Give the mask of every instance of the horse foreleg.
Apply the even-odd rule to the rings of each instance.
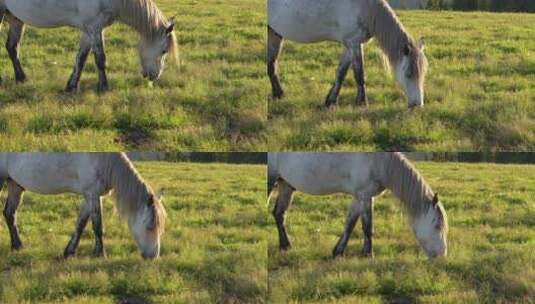
[[[95,237],[95,245],[93,253],[95,257],[105,256],[105,254],[102,235],[103,237],[102,213],[102,202],[100,196],[95,198],[91,198],[90,202],[91,210],[91,217],[92,225]]]
[[[352,48],[352,64],[355,80],[357,84],[357,95],[356,104],[358,105],[367,106],[368,102],[365,87],[365,72],[363,54],[363,47],[361,43],[355,44]]]
[[[362,227],[364,235],[364,241],[362,251],[362,255],[373,257],[372,239],[373,235],[373,198],[369,198],[364,201],[364,206],[362,216]]]
[[[287,233],[284,225],[285,213],[291,203],[293,195],[294,188],[292,187],[284,181],[280,180],[277,184],[278,190],[278,194],[276,204],[273,210],[273,215],[276,221],[279,237],[279,247],[281,251],[285,251],[291,247]]]
[[[75,255],[81,236],[85,228],[88,221],[91,209],[90,210],[90,205],[86,200],[81,208],[76,224],[75,231],[72,236],[69,242],[64,251],[64,258],[67,258],[71,256]]]
[[[89,53],[91,49],[91,43],[90,38],[87,33],[82,33],[78,53],[77,53],[75,65],[72,73],[68,81],[66,88],[66,92],[73,92],[78,90],[80,78],[85,64]]]
[[[347,74],[348,69],[351,64],[351,52],[345,48],[341,56],[339,64],[337,69],[335,81],[328,94],[325,102],[325,106],[328,107],[337,103],[338,98],[342,84]]]
[[[106,72],[106,58],[104,44],[103,31],[101,30],[93,35],[93,43],[92,47],[94,55],[95,62],[98,69],[99,75],[99,80],[97,89],[100,93],[108,90],[108,82]]]
[[[272,90],[272,94],[274,98],[281,98],[284,94],[278,73],[278,57],[280,54],[282,48],[283,38],[268,26],[267,52],[267,72],[271,82]]]
[[[348,241],[351,234],[362,211],[362,205],[360,201],[356,199],[354,199],[349,209],[348,215],[346,221],[343,233],[335,246],[332,253],[334,258],[343,254],[347,246]]]
[[[9,30],[8,37],[6,44],[6,48],[13,65],[15,76],[16,82],[23,82],[26,80],[26,76],[21,65],[19,58],[19,53],[18,48],[23,35],[24,29],[24,23],[17,18],[13,16],[8,14],[7,17],[10,26]]]
[[[11,241],[11,248],[16,251],[22,247],[22,243],[19,236],[18,231],[16,220],[16,212],[19,205],[22,199],[24,189],[12,180],[8,180],[8,195],[6,204],[4,210],[4,216],[9,230]]]

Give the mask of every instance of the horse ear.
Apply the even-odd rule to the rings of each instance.
[[[425,47],[425,42],[424,37],[422,37],[418,40],[417,45],[417,47],[422,51],[424,51]]]
[[[166,34],[171,34],[169,33],[173,32],[175,24],[176,24],[175,16],[174,16],[170,18],[169,26],[166,29]]]
[[[439,200],[438,193],[434,193],[436,194],[434,195],[432,203],[433,203],[433,206],[436,206],[438,204]]]
[[[411,52],[411,49],[409,45],[407,45],[409,44],[405,45],[403,49],[403,53],[405,56],[409,56]]]
[[[154,211],[155,213],[155,209],[154,208],[150,208],[149,211],[151,213],[149,217],[149,222],[147,224],[147,228],[150,230],[154,230],[154,229],[156,225]]]

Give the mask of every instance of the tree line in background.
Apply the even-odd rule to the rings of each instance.
[[[446,9],[469,11],[476,11],[474,10],[482,11],[505,12],[535,12],[535,0],[428,0],[427,5],[427,9],[439,10]]]
[[[535,153],[531,152],[430,152],[432,153],[421,156],[420,159],[437,161],[469,162],[487,162],[491,163],[514,164],[535,164]]]
[[[207,152],[181,152],[179,153],[172,153],[167,155],[168,160],[176,161],[199,162],[209,163],[216,162],[224,163],[241,164],[267,164],[267,154],[260,152],[219,152],[215,153]]]

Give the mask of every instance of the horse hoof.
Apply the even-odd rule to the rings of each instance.
[[[23,247],[22,243],[14,243],[16,244],[12,244],[11,249],[15,251],[17,251],[23,248]]]
[[[363,251],[362,254],[362,256],[368,258],[372,258],[373,260],[374,256],[374,253],[372,252],[367,251]]]
[[[109,90],[109,87],[107,83],[103,83],[105,84],[99,84],[97,88],[97,92],[100,93],[104,93]]]
[[[335,248],[332,253],[333,260],[334,259],[335,259],[344,255],[344,250],[341,250],[337,248]]]
[[[272,94],[273,98],[276,99],[280,99],[285,95],[283,90],[279,90],[281,91],[274,91]]]
[[[280,245],[279,248],[280,252],[285,252],[289,250],[290,248],[291,250],[291,245],[289,244],[283,244],[285,245]]]
[[[69,251],[65,250],[63,255],[64,259],[68,259],[72,257],[74,257],[75,253],[75,251]]]
[[[324,109],[328,109],[327,110],[334,108],[337,104],[337,102],[336,101],[332,102],[327,101],[326,103],[325,101]]]
[[[71,86],[67,86],[65,90],[66,93],[77,93],[79,89],[78,88],[78,87]]]

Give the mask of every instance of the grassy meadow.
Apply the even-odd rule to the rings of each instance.
[[[92,55],[89,59],[80,82],[81,92],[75,95],[62,93],[73,67],[79,40],[79,30],[69,28],[49,29],[27,28],[21,47],[21,62],[30,80],[23,84],[15,84],[11,63],[4,47],[0,48],[0,73],[2,80],[0,87],[0,150],[56,150],[60,151],[83,150],[202,150],[219,151],[234,150],[247,151],[264,149],[266,142],[267,107],[265,95],[269,87],[265,75],[265,2],[258,0],[217,0],[197,1],[155,0],[159,7],[168,17],[176,14],[176,31],[180,54],[179,65],[173,66],[169,61],[160,81],[152,89],[142,77],[137,50],[137,33],[124,25],[117,23],[105,31],[110,92],[100,95],[96,93],[97,74]],[[4,24],[0,36],[0,41],[5,41],[8,27]]]
[[[407,109],[407,99],[383,67],[379,49],[375,41],[365,46],[368,97],[370,105],[367,109],[355,107],[356,87],[351,70],[342,89],[337,108],[328,111],[320,109],[334,78],[341,48],[337,42],[305,45],[286,41],[280,59],[280,73],[287,95],[281,100],[269,100],[268,146],[270,150],[391,150],[442,151],[481,150],[535,150],[535,38],[535,14],[505,14],[470,12],[398,11],[401,21],[415,39],[424,36],[426,40],[426,52],[430,67],[425,87],[426,103],[424,108],[410,113]]]
[[[359,256],[362,244],[362,233],[359,222],[346,250],[346,256],[332,261],[331,251],[341,233],[351,198],[343,195],[325,196],[311,196],[297,193],[287,215],[287,226],[293,248],[285,253],[279,253],[275,223],[272,219],[268,242],[269,295],[271,303],[532,303],[535,298],[535,211],[535,166],[417,162],[416,166],[440,197],[449,217],[448,256],[444,259],[429,260],[414,238],[397,200],[389,192],[375,201],[375,230],[374,243],[375,259],[370,259]]]
[[[94,238],[89,224],[79,245],[78,256],[66,261],[60,258],[73,230],[81,199],[74,195],[45,196],[27,193],[19,209],[18,220],[21,237],[25,247],[20,252],[10,252],[9,234],[5,224],[0,225],[0,267],[1,271],[0,288],[0,303],[117,303],[131,298],[131,303],[147,303],[134,301],[141,299],[153,303],[263,303],[267,293],[267,216],[263,207],[265,202],[265,166],[250,165],[199,164],[156,162],[140,162],[135,164],[144,178],[154,189],[166,188],[164,203],[168,214],[165,232],[163,236],[161,257],[154,261],[143,261],[124,221],[114,214],[112,198],[106,198],[104,204],[104,243],[107,254],[107,259],[91,257]],[[5,189],[1,196],[5,200]]]

